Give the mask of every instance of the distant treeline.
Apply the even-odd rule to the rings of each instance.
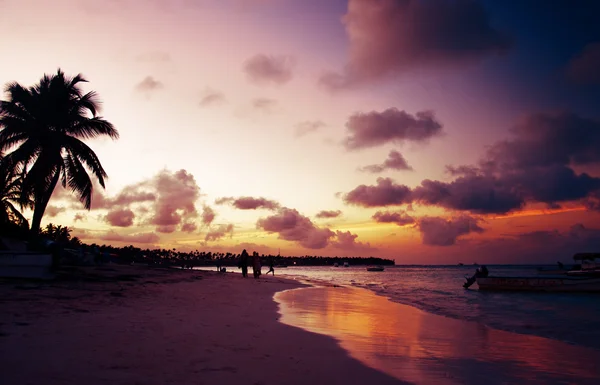
[[[133,246],[121,247],[116,247],[108,245],[93,245],[81,245],[88,252],[98,252],[109,258],[116,263],[141,263],[153,265],[175,265],[189,268],[197,266],[237,266],[241,255],[229,252],[224,253],[193,251],[194,252],[184,252],[173,249],[141,249]],[[300,256],[285,256],[260,254],[262,265],[266,265],[272,260],[275,266],[325,266],[337,264],[342,265],[346,262],[350,265],[395,265],[394,260],[371,257],[344,257]],[[251,255],[253,250],[247,250]]]

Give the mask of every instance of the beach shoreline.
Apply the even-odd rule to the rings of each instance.
[[[273,299],[274,293],[302,286],[299,282],[278,277],[266,277],[256,280],[236,274],[110,265],[103,267],[78,268],[71,278],[49,282],[3,281],[0,285],[0,304],[3,310],[0,314],[0,369],[4,384],[42,384],[49,385],[70,383],[105,384],[290,384],[323,383],[332,384],[363,383],[398,384],[402,382],[377,370],[367,367],[348,355],[335,339],[281,323],[278,305]]]

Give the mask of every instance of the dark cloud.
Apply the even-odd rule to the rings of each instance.
[[[140,243],[144,244],[155,243],[159,242],[160,239],[158,235],[154,233],[140,233],[128,235],[121,235],[114,231],[109,231],[109,232],[100,236],[99,239],[106,241],[115,241],[127,243]]]
[[[280,85],[289,82],[293,76],[293,69],[295,65],[293,57],[287,56],[275,56],[271,55],[257,54],[247,60],[244,64],[244,69],[249,79],[256,83],[265,84],[276,84]]]
[[[360,168],[360,171],[368,172],[373,173],[380,173],[386,170],[413,170],[412,166],[409,166],[402,154],[395,150],[391,150],[389,154],[387,159],[381,164],[370,165]]]
[[[478,164],[454,167],[448,165],[447,170],[455,179],[451,182],[426,180],[412,189],[395,183],[390,179],[379,179],[376,186],[361,185],[343,197],[347,203],[369,207],[397,205],[414,202],[426,205],[443,207],[450,210],[466,211],[477,214],[501,214],[521,209],[528,203],[543,203],[552,207],[568,201],[580,201],[592,208],[595,196],[600,190],[600,178],[574,171],[576,167],[598,166],[600,160],[600,121],[583,118],[571,113],[560,112],[548,114],[533,114],[525,118],[511,130],[511,138],[493,144]]]
[[[164,84],[153,77],[151,76],[147,76],[139,83],[135,86],[135,89],[139,92],[145,93],[148,94],[154,91],[160,90],[160,89],[164,88]]]
[[[431,138],[442,134],[442,124],[438,122],[432,111],[422,111],[412,115],[404,111],[401,111],[396,108],[390,108],[381,112],[372,111],[368,113],[357,113],[351,116],[346,124],[348,134],[343,143],[348,150],[354,150],[378,146],[390,143],[397,143],[399,144],[410,141],[415,142],[426,142]]]
[[[327,73],[320,79],[320,83],[330,89],[335,90],[408,72],[417,69],[463,65],[475,62],[489,55],[506,52],[511,45],[511,41],[506,35],[492,27],[488,15],[480,2],[471,0],[447,0],[429,1],[407,0],[349,0],[347,12],[343,19],[350,42],[350,56],[348,64],[342,73]]]
[[[224,238],[225,236],[229,236],[231,238],[233,235],[233,231],[234,227],[232,223],[227,225],[221,224],[223,225],[220,225],[215,229],[208,231],[205,237],[205,241],[215,241]]]
[[[67,210],[66,209],[66,208],[62,206],[58,206],[48,205],[46,209],[45,214],[46,215],[49,217],[55,217],[59,214]]]
[[[323,210],[316,214],[316,218],[324,219],[325,218],[336,218],[342,215],[342,212],[339,210]]]
[[[412,194],[412,201],[426,205],[438,206],[453,210],[462,210],[480,214],[499,213],[505,213],[522,207],[525,203],[522,195],[518,193],[514,185],[508,184],[493,176],[479,175],[461,176],[450,183],[428,180],[422,181],[420,186],[414,188]]]
[[[201,216],[202,224],[205,226],[210,226],[214,220],[216,216],[216,214],[212,208],[204,204]]]
[[[311,249],[321,249],[328,246],[330,239],[335,236],[334,232],[326,228],[320,228],[314,225],[310,219],[300,214],[297,210],[283,207],[276,214],[266,218],[262,218],[257,221],[257,228],[270,233],[278,233],[280,239],[297,242],[303,247]]]
[[[596,43],[588,44],[579,55],[572,59],[568,66],[567,73],[568,77],[574,82],[582,84],[600,84],[600,43]]]
[[[135,217],[135,215],[133,211],[129,209],[122,209],[118,208],[110,211],[108,213],[103,219],[112,226],[125,227],[129,227],[133,225],[133,221]]]
[[[331,240],[331,246],[338,249],[346,251],[376,251],[377,249],[371,246],[371,244],[367,242],[366,243],[357,241],[358,235],[354,234],[349,231],[344,232],[342,231],[335,231],[335,240]]]
[[[208,107],[206,106],[221,104],[225,102],[226,100],[225,95],[221,92],[213,90],[207,90],[204,95],[201,99],[199,104],[203,107]]]
[[[391,212],[387,212],[377,211],[372,217],[376,222],[381,223],[394,223],[400,226],[411,225],[415,223],[415,219],[409,215],[405,211]]]
[[[377,207],[397,205],[407,204],[412,202],[411,190],[408,186],[396,184],[391,178],[378,178],[376,186],[361,185],[343,196],[344,201],[349,204],[367,207]]]
[[[218,198],[220,199],[215,200],[215,204],[229,204],[238,209],[243,210],[249,210],[262,209],[275,210],[280,207],[278,202],[261,197],[257,198],[251,197],[242,197],[236,198],[230,197]]]
[[[318,120],[319,121],[306,121],[298,123],[295,127],[295,136],[297,137],[301,137],[313,132],[315,132],[326,126],[327,125],[323,122]]]
[[[266,113],[270,113],[274,111],[278,104],[277,100],[266,98],[256,98],[252,100],[252,106],[254,109],[262,111]]]
[[[449,246],[454,245],[459,237],[472,233],[481,233],[485,230],[478,225],[479,219],[465,215],[459,217],[448,219],[437,217],[425,217],[418,220],[417,227],[421,233],[423,244],[437,246]]]

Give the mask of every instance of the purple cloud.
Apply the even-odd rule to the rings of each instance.
[[[412,171],[414,169],[410,166],[402,155],[402,154],[395,150],[391,150],[389,154],[387,159],[381,164],[368,165],[359,169],[361,171],[373,173],[380,173],[387,170],[408,170]]]
[[[437,246],[450,246],[455,244],[459,237],[472,233],[483,233],[485,230],[477,224],[481,220],[465,215],[459,217],[448,219],[437,217],[426,217],[419,219],[417,227],[421,233],[423,244]]]
[[[257,54],[247,60],[244,64],[244,69],[249,79],[256,83],[265,84],[276,84],[281,85],[290,81],[293,77],[293,69],[295,65],[294,59],[289,56],[277,56],[261,54]]]
[[[348,134],[343,143],[348,150],[355,150],[383,145],[388,143],[421,142],[426,142],[431,138],[442,134],[442,125],[437,120],[432,111],[422,111],[412,115],[404,111],[401,111],[396,108],[390,108],[381,112],[357,113],[351,116],[346,124]]]

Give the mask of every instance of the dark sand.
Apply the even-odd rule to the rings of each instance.
[[[279,278],[243,279],[240,275],[158,269],[132,266],[111,266],[106,269],[87,268],[69,272],[58,281],[47,283],[32,283],[13,281],[0,281],[0,381],[1,385],[115,384],[131,385],[202,384],[400,384],[399,380],[368,367],[348,355],[333,338],[308,332],[279,322],[278,306],[272,298],[275,292],[301,286],[296,282]]]

